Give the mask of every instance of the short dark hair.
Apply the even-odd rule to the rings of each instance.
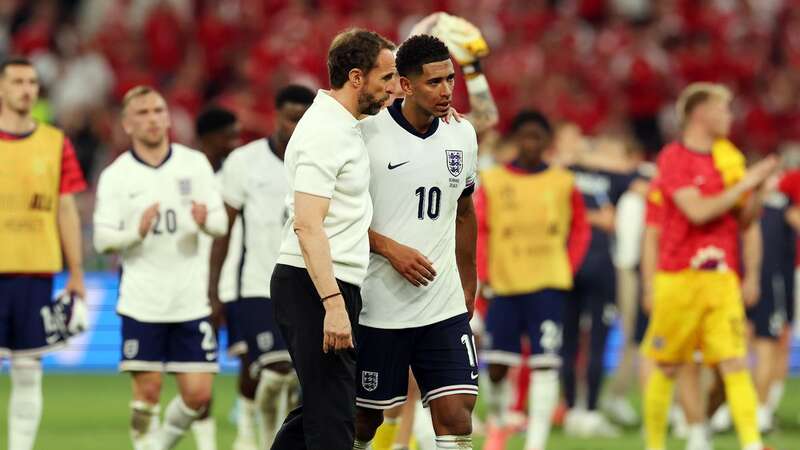
[[[350,29],[339,34],[333,39],[328,54],[328,67],[330,83],[333,89],[338,89],[344,86],[349,76],[349,72],[354,69],[360,69],[366,74],[375,66],[378,55],[383,49],[394,50],[396,46],[386,38],[375,32],[359,29]]]
[[[237,119],[236,115],[229,110],[218,106],[210,106],[203,110],[197,117],[195,125],[195,129],[197,137],[202,137],[221,130],[236,123]]]
[[[551,136],[553,132],[552,125],[546,116],[542,113],[536,110],[521,110],[512,120],[510,130],[512,134],[517,132],[521,127],[527,123],[534,123],[540,126]]]
[[[398,74],[407,77],[413,75],[418,75],[422,73],[424,65],[435,62],[445,61],[450,59],[450,53],[446,44],[434,36],[421,34],[413,36],[406,40],[399,48],[396,55],[396,63]]]
[[[4,75],[7,67],[12,66],[24,66],[33,67],[32,63],[29,59],[22,57],[15,56],[5,59],[0,65],[0,76]]]
[[[280,109],[287,103],[295,103],[307,106],[313,103],[315,96],[314,92],[310,89],[308,87],[294,84],[286,86],[278,91],[275,100],[275,105],[276,109]]]

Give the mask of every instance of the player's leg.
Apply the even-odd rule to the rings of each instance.
[[[41,417],[43,404],[42,391],[42,369],[39,356],[64,345],[64,341],[58,330],[51,313],[52,277],[42,277],[3,275],[0,278],[0,355],[10,352],[11,358],[10,377],[11,385],[8,408],[8,438],[10,450],[31,450],[34,446]]]
[[[701,374],[702,366],[697,363],[689,363],[683,365],[680,370],[678,376],[678,400],[686,425],[685,431],[687,439],[687,450],[705,450],[710,448],[709,436],[706,425],[706,418],[703,399],[704,395],[701,384]]]
[[[542,450],[546,448],[554,414],[559,400],[559,369],[561,362],[560,350],[563,339],[562,331],[564,310],[567,295],[564,291],[547,290],[525,297],[524,301],[529,324],[527,332],[531,343],[531,354],[528,363],[531,368],[528,407],[528,421],[525,450]]]
[[[409,381],[408,399],[400,408],[399,422],[396,430],[393,443],[391,447],[392,450],[409,450],[415,430],[419,432],[416,438],[417,446],[422,450],[429,450],[435,448],[435,434],[432,430],[429,420],[423,415],[418,422],[429,422],[424,424],[425,428],[417,426],[417,405],[421,400],[420,391],[415,379],[410,374]],[[422,430],[430,429],[429,433],[423,433]]]
[[[410,402],[406,401],[405,403],[384,411],[383,416],[383,422],[377,429],[371,445],[373,450],[391,450],[397,434],[401,416],[405,407]]]
[[[575,285],[571,295],[564,308],[563,339],[561,352],[562,356],[561,378],[564,391],[564,398],[567,410],[564,422],[565,433],[574,435],[582,433],[582,420],[586,412],[578,409],[576,404],[577,386],[577,362],[581,330],[580,323],[581,315],[586,303],[586,292],[583,286],[583,277],[579,275],[575,280]]]
[[[478,394],[478,363],[474,340],[466,313],[440,322],[416,329],[411,364],[412,369],[421,391],[423,405],[429,406],[433,425],[436,435],[436,449],[472,449],[472,414]]]
[[[525,327],[526,319],[523,314],[522,295],[512,297],[496,297],[489,303],[485,325],[485,334],[482,343],[484,349],[481,354],[481,359],[488,364],[488,378],[485,383],[485,395],[483,400],[487,408],[488,429],[485,450],[504,449],[506,441],[511,433],[507,421],[507,416],[511,401],[511,386],[508,379],[509,366],[518,366],[521,362],[521,337]]]
[[[648,327],[642,346],[643,356],[652,360],[653,367],[648,376],[643,399],[646,446],[647,450],[663,450],[666,445],[666,435],[669,411],[672,402],[675,382],[678,370],[683,363],[690,361],[694,350],[698,344],[698,336],[705,306],[697,301],[698,291],[694,273],[682,272],[680,273],[659,273],[655,275],[653,308]]]
[[[414,329],[382,329],[360,326],[358,334],[359,340],[356,377],[357,389],[356,394],[355,449],[368,448],[384,418],[384,412],[399,406],[406,402],[409,382],[408,378],[413,344]]]
[[[259,380],[251,376],[250,367],[252,362],[246,351],[246,346],[244,346],[245,353],[239,356],[239,371],[237,379],[237,389],[238,393],[237,404],[237,430],[233,445],[233,450],[255,450],[258,446],[258,415],[255,400],[256,391]]]
[[[175,374],[180,394],[171,400],[165,410],[162,428],[158,436],[159,450],[165,450],[173,448],[191,426],[193,422],[199,418],[210,405],[214,373],[218,372],[217,355],[217,342],[215,332],[207,318],[179,323],[170,324],[168,331],[165,371]]]
[[[704,289],[702,293],[707,299],[714,299],[713,307],[703,320],[703,345],[704,357],[709,364],[718,364],[722,376],[729,408],[742,448],[746,450],[762,450],[763,445],[758,427],[757,416],[758,401],[746,360],[747,351],[745,331],[745,315],[737,278],[734,274],[702,273]]]
[[[757,363],[752,367],[752,375],[759,403],[758,414],[759,429],[764,433],[772,429],[772,414],[768,405],[770,391],[778,369],[779,340],[785,325],[785,311],[778,310],[777,303],[785,303],[785,298],[775,298],[775,293],[783,294],[783,279],[780,275],[767,273],[762,279],[760,299],[754,307],[747,311],[747,315],[750,320],[752,333],[751,347]]]
[[[161,373],[164,369],[163,361],[167,350],[168,324],[152,323],[141,322],[126,316],[122,316],[122,356],[120,364],[120,371],[131,373],[133,394],[131,409],[130,436],[135,450],[149,450],[154,443],[158,432],[159,412],[159,404],[162,381]]]
[[[291,359],[274,319],[272,301],[266,298],[243,298],[238,301],[238,324],[246,346],[250,362],[248,378],[257,380],[254,398],[255,409],[259,412],[258,418],[261,435],[260,448],[270,447],[279,428],[290,411],[296,407],[299,399],[299,383],[291,363]]]
[[[604,363],[608,335],[617,315],[614,273],[610,261],[606,270],[597,270],[593,273],[590,283],[590,291],[587,295],[590,318],[590,327],[586,374],[587,388],[587,410],[582,420],[583,434],[588,437],[596,436],[611,437],[617,436],[621,433],[618,428],[609,422],[605,416],[598,410],[598,403],[605,376]]]
[[[625,426],[633,426],[639,421],[638,416],[627,398],[630,390],[636,369],[637,355],[637,342],[635,338],[639,313],[639,306],[640,290],[638,280],[639,273],[634,269],[617,269],[617,306],[621,320],[623,340],[622,355],[613,377],[613,381],[609,387],[608,395],[601,401],[603,410],[608,414],[611,419]]]

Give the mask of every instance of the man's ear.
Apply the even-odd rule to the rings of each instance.
[[[355,68],[349,71],[348,75],[348,79],[352,86],[357,89],[361,88],[366,82],[366,78],[364,73],[361,69]]]
[[[413,94],[412,87],[412,83],[410,79],[406,77],[402,76],[399,77],[400,87],[404,95],[405,96],[409,96]]]

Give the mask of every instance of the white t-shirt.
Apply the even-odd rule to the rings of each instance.
[[[219,188],[206,155],[178,144],[171,144],[169,155],[159,167],[153,167],[140,160],[132,151],[122,154],[102,172],[98,183],[96,207],[94,213],[94,244],[98,252],[118,251],[123,259],[117,312],[143,322],[179,322],[200,319],[210,313],[207,294],[208,268],[208,254],[200,243],[201,231],[216,236],[226,233],[227,221]],[[142,239],[138,232],[141,217],[146,208],[159,202],[159,214],[150,232]],[[201,230],[191,216],[191,201],[206,204],[208,211],[205,229]]]
[[[331,199],[329,210],[324,220],[324,229],[330,244],[334,275],[338,280],[360,286],[365,276],[369,258],[368,230],[372,217],[372,204],[369,192],[370,167],[369,158],[361,133],[359,122],[336,100],[321,89],[312,104],[298,123],[288,145],[285,156],[285,165],[289,188],[286,200],[288,219],[282,234],[282,242],[278,263],[302,268],[306,266],[294,228],[294,192],[301,192]]]
[[[363,121],[364,138],[370,153],[371,173],[370,191],[374,205],[372,230],[419,251],[432,261],[437,274],[434,281],[425,286],[415,287],[399,274],[383,256],[371,253],[368,274],[362,289],[363,301],[360,323],[372,327],[390,329],[418,327],[438,322],[467,312],[463,290],[456,262],[455,230],[458,200],[463,195],[469,195],[474,187],[478,148],[475,129],[467,121],[447,123],[436,120],[425,135],[420,135],[405,119],[400,111],[400,100],[373,118]]]
[[[285,199],[289,189],[285,174],[283,161],[274,154],[267,139],[263,138],[252,142],[232,152],[224,163],[222,171],[222,188],[224,201],[232,207],[240,211],[237,222],[243,230],[244,240],[239,243],[238,253],[241,258],[237,260],[238,282],[234,280],[234,287],[238,287],[239,297],[270,297],[270,278],[277,260],[281,243],[282,229],[286,219]]]

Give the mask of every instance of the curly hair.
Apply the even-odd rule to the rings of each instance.
[[[450,56],[449,50],[445,43],[433,36],[421,34],[411,37],[402,44],[398,50],[396,56],[396,65],[399,75],[407,77],[411,75],[419,75],[423,71],[422,67],[426,64],[449,60]]]

